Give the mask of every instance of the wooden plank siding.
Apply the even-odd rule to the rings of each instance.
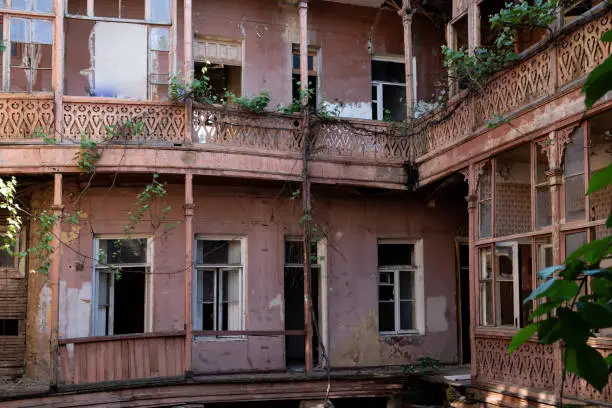
[[[18,329],[17,336],[9,335],[0,336],[0,377],[13,377],[22,375],[23,371],[25,354],[26,316],[26,280],[21,277],[11,277],[18,274],[14,271],[1,270],[0,273],[0,319],[14,319],[18,320]]]
[[[61,339],[59,347],[59,364],[60,376],[59,380],[61,385],[71,385],[140,379],[184,376],[183,358],[185,341],[184,334],[180,333],[165,333],[124,336],[109,336],[105,338],[96,337],[79,339]]]

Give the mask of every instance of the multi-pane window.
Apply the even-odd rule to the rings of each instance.
[[[540,228],[550,226],[552,222],[552,198],[547,173],[549,165],[547,156],[540,144],[535,144],[535,200],[535,227]]]
[[[94,292],[93,335],[111,335],[141,333],[145,332],[147,328],[146,303],[150,296],[147,281],[147,276],[150,272],[149,240],[145,238],[133,239],[115,239],[96,239],[94,247],[96,256]]]
[[[378,299],[378,314],[379,332],[384,333],[400,333],[423,332],[422,311],[423,282],[422,269],[420,262],[420,243],[410,243],[398,241],[385,241],[378,242],[378,269],[377,273]]]
[[[584,132],[582,127],[578,127],[573,133],[571,143],[567,146],[564,157],[564,161],[565,221],[567,222],[584,220],[586,216],[586,205],[585,194],[586,190],[585,171],[585,155]]]
[[[53,0],[10,0],[10,8],[14,10],[31,11],[43,13],[53,13]]]
[[[313,49],[309,49],[308,52],[307,64],[308,72],[308,82],[309,96],[308,103],[312,108],[316,108],[317,104],[318,69],[317,50]],[[300,89],[301,91],[301,86],[300,63],[301,65],[299,45],[294,45],[292,55],[292,98],[295,100],[300,100],[301,96]]]
[[[406,118],[406,104],[405,63],[396,61],[380,60],[373,59],[371,64],[372,74],[372,119],[377,120],[384,120],[401,121]]]
[[[53,29],[52,22],[46,20],[11,17],[10,22],[9,42],[10,56],[10,68],[6,74],[6,79],[9,91],[22,92],[31,92],[52,91],[52,73]]]
[[[243,329],[243,297],[242,292],[243,270],[242,240],[236,239],[231,240],[217,239],[198,239],[196,246],[196,264],[195,301],[194,330],[212,330],[216,331],[239,330]]]
[[[491,186],[492,182],[492,178],[491,174],[492,170],[490,164],[487,164],[484,168],[479,180],[478,187],[478,209],[479,231],[479,237],[490,237],[492,233],[492,190]]]
[[[154,100],[162,100],[167,99],[168,95],[170,64],[170,38],[169,29],[164,27],[149,27],[149,99]]]

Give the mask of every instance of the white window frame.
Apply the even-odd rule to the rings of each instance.
[[[110,280],[108,319],[108,334],[102,333],[96,326],[98,314],[98,301],[99,269],[108,269],[108,267],[98,265],[99,240],[142,239],[147,239],[147,244],[146,263],[142,264],[127,264],[131,267],[145,267],[147,271],[145,274],[145,312],[144,333],[153,332],[153,275],[151,272],[153,269],[154,250],[152,237],[145,235],[95,235],[93,245],[93,258],[91,309],[91,336],[113,336],[113,328],[114,310],[113,312],[115,280],[112,276]]]
[[[510,325],[501,325],[501,300],[499,295],[501,292],[500,282],[513,282],[513,311],[514,315],[512,327],[520,327],[521,313],[521,308],[519,278],[518,241],[512,241],[508,242],[499,242],[494,245],[494,261],[496,262],[494,270],[497,275],[495,277],[495,291],[496,324],[497,327],[510,327]],[[512,274],[512,279],[502,278],[499,274],[499,256],[497,253],[497,247],[502,247],[511,248],[512,262],[513,267]]]
[[[239,276],[239,300],[240,318],[239,331],[244,331],[246,326],[246,300],[247,254],[247,237],[208,235],[196,235],[193,244],[193,262],[194,266],[193,271],[194,289],[192,292],[193,327],[194,331],[201,331],[203,326],[202,316],[199,312],[198,303],[198,271],[215,271],[214,280],[215,284],[214,297],[214,326],[218,328],[218,306],[219,302],[218,298],[217,283],[220,275],[225,271],[238,270]],[[201,264],[197,264],[197,247],[198,241],[208,241],[239,241],[240,245],[241,261],[240,265],[223,265]],[[215,339],[228,340],[245,339],[245,336],[203,336],[203,338],[214,340]],[[213,331],[222,331],[216,329]]]
[[[426,333],[425,322],[425,300],[424,277],[423,250],[423,240],[389,239],[379,239],[377,242],[377,252],[379,244],[409,244],[414,246],[414,257],[413,261],[414,265],[377,266],[376,280],[377,320],[379,315],[378,311],[379,305],[378,291],[380,272],[394,272],[394,296],[395,318],[395,330],[391,331],[379,331],[380,336],[397,335],[422,335]],[[414,329],[400,329],[400,298],[399,291],[400,279],[400,274],[406,272],[413,273],[414,293],[414,300],[415,316]]]
[[[383,86],[397,86],[406,88],[405,81],[401,83],[375,80],[371,80],[371,86],[377,88],[377,96],[375,102],[373,99],[372,103],[376,103],[377,113],[377,117],[371,119],[376,120],[383,120],[384,118]],[[378,55],[372,55],[371,60],[374,61],[398,63],[405,64],[405,60],[403,56],[385,55],[386,56]],[[413,59],[412,63],[413,69],[413,83],[412,85],[415,96],[417,84],[416,79],[416,59]]]

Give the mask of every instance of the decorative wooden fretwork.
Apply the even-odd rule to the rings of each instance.
[[[612,28],[612,15],[608,13],[602,17],[586,24],[562,39],[557,50],[557,56],[558,60],[557,67],[558,85],[562,86],[582,77],[588,73],[607,58],[611,54],[612,48],[612,44],[600,41],[600,38],[603,33]]]
[[[124,124],[128,121],[135,123],[142,122],[144,126],[141,134],[128,135],[120,141],[129,141],[137,143],[154,142],[162,142],[174,144],[184,144],[185,118],[185,108],[180,105],[132,103],[115,103],[103,101],[105,102],[64,102],[63,109],[63,128],[62,137],[79,141],[82,135],[86,135],[93,140],[100,141],[108,140],[109,136],[106,127],[116,124]]]
[[[288,152],[300,152],[302,146],[301,119],[297,117],[271,114],[262,115],[252,114],[240,111],[202,105],[194,106],[192,123],[194,142],[203,144],[224,145],[239,148],[252,148],[271,151]]]
[[[49,134],[53,131],[54,125],[54,106],[52,98],[46,99],[35,99],[13,98],[6,96],[0,99],[0,139],[21,139],[33,137],[36,131],[40,131]]]
[[[546,95],[549,90],[551,77],[550,50],[544,51],[497,76],[486,85],[483,92],[475,97],[475,114],[477,127],[485,125],[487,121],[492,120],[497,116],[501,116],[514,111],[539,98]]]
[[[569,374],[566,379],[564,390],[568,396],[572,396],[581,399],[596,401],[604,401],[608,402],[612,401],[612,378],[609,378],[608,385],[600,393],[592,387],[585,381],[572,374]],[[612,339],[608,339],[610,340],[607,345],[598,344],[596,348],[601,352],[604,357],[612,353]]]
[[[460,139],[461,137],[465,137],[471,134],[474,128],[474,101],[472,97],[468,98],[458,102],[456,105],[449,106],[449,113],[441,114],[442,117],[433,117],[432,124],[428,125],[422,132],[427,143],[417,143],[416,158],[425,154],[440,149],[453,143]]]
[[[555,360],[556,354],[552,345],[542,345],[536,342],[528,341],[518,350],[512,354],[508,355],[508,345],[512,339],[504,337],[477,337],[475,343],[477,358],[477,381],[483,383],[498,384],[502,383],[535,388],[553,390],[559,374]]]

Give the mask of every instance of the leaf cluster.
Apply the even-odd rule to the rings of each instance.
[[[93,172],[97,163],[100,159],[102,155],[98,147],[98,143],[91,139],[86,135],[82,133],[79,149],[74,155],[74,159],[77,165],[81,172],[88,174]]]
[[[612,55],[611,55],[592,71],[589,75],[582,89],[585,94],[585,104],[588,110],[590,109],[594,103],[605,95],[608,91],[612,89]],[[612,43],[612,30],[609,30],[601,36],[600,40],[605,43]]]
[[[431,357],[427,356],[417,358],[417,363],[405,365],[401,367],[403,373],[408,374],[413,374],[420,375],[436,373],[440,370],[441,365],[440,361]]]
[[[226,92],[225,97],[228,102],[248,111],[259,114],[262,114],[268,106],[270,102],[271,98],[270,91],[266,90],[261,92],[257,95],[251,97],[245,96],[239,97],[231,92]]]

